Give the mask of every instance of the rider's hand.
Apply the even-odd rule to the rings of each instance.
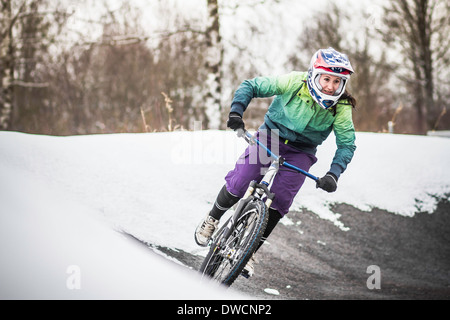
[[[316,183],[316,187],[319,188],[320,188],[330,193],[336,191],[337,187],[337,178],[333,173],[329,172],[323,177],[318,179]]]
[[[228,127],[236,131],[238,129],[243,129],[246,127],[242,118],[238,113],[232,112],[229,115],[229,117],[227,123],[227,127]]]

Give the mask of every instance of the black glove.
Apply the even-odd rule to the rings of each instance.
[[[329,172],[323,177],[318,179],[316,183],[316,187],[319,188],[320,188],[330,193],[336,191],[337,187],[337,178],[333,173]]]
[[[231,112],[229,115],[229,117],[227,123],[227,127],[228,127],[236,131],[238,129],[244,129],[245,127],[244,121],[243,121],[241,116],[237,113]]]

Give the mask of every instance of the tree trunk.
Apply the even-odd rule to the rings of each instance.
[[[427,127],[432,127],[432,125],[435,120],[435,112],[436,114],[434,99],[435,90],[434,90],[433,67],[433,62],[431,45],[432,27],[432,15],[430,15],[430,11],[432,11],[431,5],[428,0],[419,0],[416,6],[419,30],[419,39],[421,50],[421,59],[423,62],[423,71],[425,84],[424,85],[424,92],[426,99],[425,103],[428,113],[426,121],[427,123]]]
[[[0,35],[2,36],[0,40],[0,118],[0,130],[4,130],[8,129],[12,110],[12,103],[13,89],[12,85],[13,69],[13,56],[12,33],[12,24],[11,1],[2,1],[0,15]]]
[[[417,129],[418,133],[425,134],[428,128],[433,126],[439,113],[436,109],[435,67],[439,65],[435,52],[441,52],[440,47],[445,46],[445,44],[433,42],[431,38],[445,39],[446,25],[446,15],[444,4],[445,0],[399,0],[391,3],[385,12],[387,13],[385,21],[390,29],[383,33],[388,41],[397,40],[401,45],[406,58],[408,59],[414,72],[412,80],[407,77],[406,84],[410,86],[411,93],[417,114]],[[410,81],[415,81],[412,85]]]
[[[206,127],[212,129],[220,129],[221,109],[221,68],[223,57],[223,50],[221,40],[220,32],[219,15],[218,0],[207,0],[208,20],[206,32],[206,44],[207,48],[206,57],[206,61],[207,77],[204,90],[204,102],[206,110],[207,120]]]

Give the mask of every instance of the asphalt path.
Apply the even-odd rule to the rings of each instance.
[[[291,212],[288,215],[293,224],[287,225],[279,224],[268,239],[268,244],[263,245],[256,255],[255,275],[249,279],[240,276],[233,284],[230,289],[258,299],[309,300],[429,300],[450,300],[450,201],[442,199],[434,213],[417,213],[412,217],[405,217],[377,209],[366,213],[346,204],[335,205],[333,211],[341,213],[340,219],[349,230],[343,231],[328,220],[321,219],[311,211]],[[182,252],[176,253],[172,250],[166,250],[167,254],[172,255],[186,265],[197,270],[203,258]]]

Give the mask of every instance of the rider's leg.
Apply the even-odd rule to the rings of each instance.
[[[250,145],[241,156],[236,163],[235,168],[229,172],[225,178],[226,184],[219,193],[213,207],[206,217],[202,220],[196,229],[195,234],[195,241],[201,246],[206,246],[210,240],[219,223],[219,220],[225,212],[235,204],[244,194],[248,187],[249,183],[253,180],[258,180],[262,178],[261,169],[262,165],[259,161],[259,153],[257,145]]]
[[[262,246],[265,241],[269,236],[282,217],[282,216],[278,211],[278,210],[271,208],[269,208],[269,217],[267,225],[264,233],[259,244],[255,251],[255,252]]]
[[[240,197],[237,196],[233,194],[227,190],[226,185],[224,185],[220,191],[217,197],[213,207],[209,214],[212,217],[217,220],[220,220],[223,214],[235,204],[239,201]]]
[[[255,261],[254,256],[255,254],[269,236],[282,217],[282,216],[278,211],[278,210],[271,208],[269,208],[269,216],[268,223],[266,227],[265,231],[256,249],[251,258],[247,263],[242,273],[244,277],[249,277],[253,276],[254,272],[254,265]]]
[[[277,209],[282,216],[287,214],[294,200],[305,180],[306,176],[290,170],[283,170],[283,168],[278,171],[278,172],[273,181],[271,191],[276,194],[271,206]],[[286,161],[293,165],[298,167],[308,172],[310,168],[317,160],[316,156],[295,149],[289,146],[283,145],[279,147],[282,152],[282,154]]]
[[[197,227],[195,233],[195,240],[198,245],[202,246],[206,246],[210,240],[214,232],[219,225],[219,221],[223,214],[236,203],[239,201],[240,197],[234,195],[228,191],[225,185],[224,185],[219,193],[212,209],[204,219]]]
[[[272,205],[274,207],[269,209],[269,220],[264,234],[256,250],[258,250],[273,230],[283,216],[288,213],[289,209],[292,204],[295,197],[302,185],[306,177],[304,176],[289,170],[279,170],[274,179],[271,190],[276,195]],[[280,152],[286,160],[288,162],[307,171],[317,160],[314,155],[305,153],[299,150],[293,148],[287,145],[282,144],[280,147]],[[247,277],[251,276],[254,272],[254,261],[253,256],[244,268],[243,275]]]
[[[255,144],[248,146],[243,154],[238,159],[233,170],[229,171],[225,178],[227,190],[234,195],[242,198],[244,195],[249,185],[252,180],[260,181],[264,173],[264,169],[270,166],[271,159]],[[261,137],[260,132],[255,135],[259,138]]]

